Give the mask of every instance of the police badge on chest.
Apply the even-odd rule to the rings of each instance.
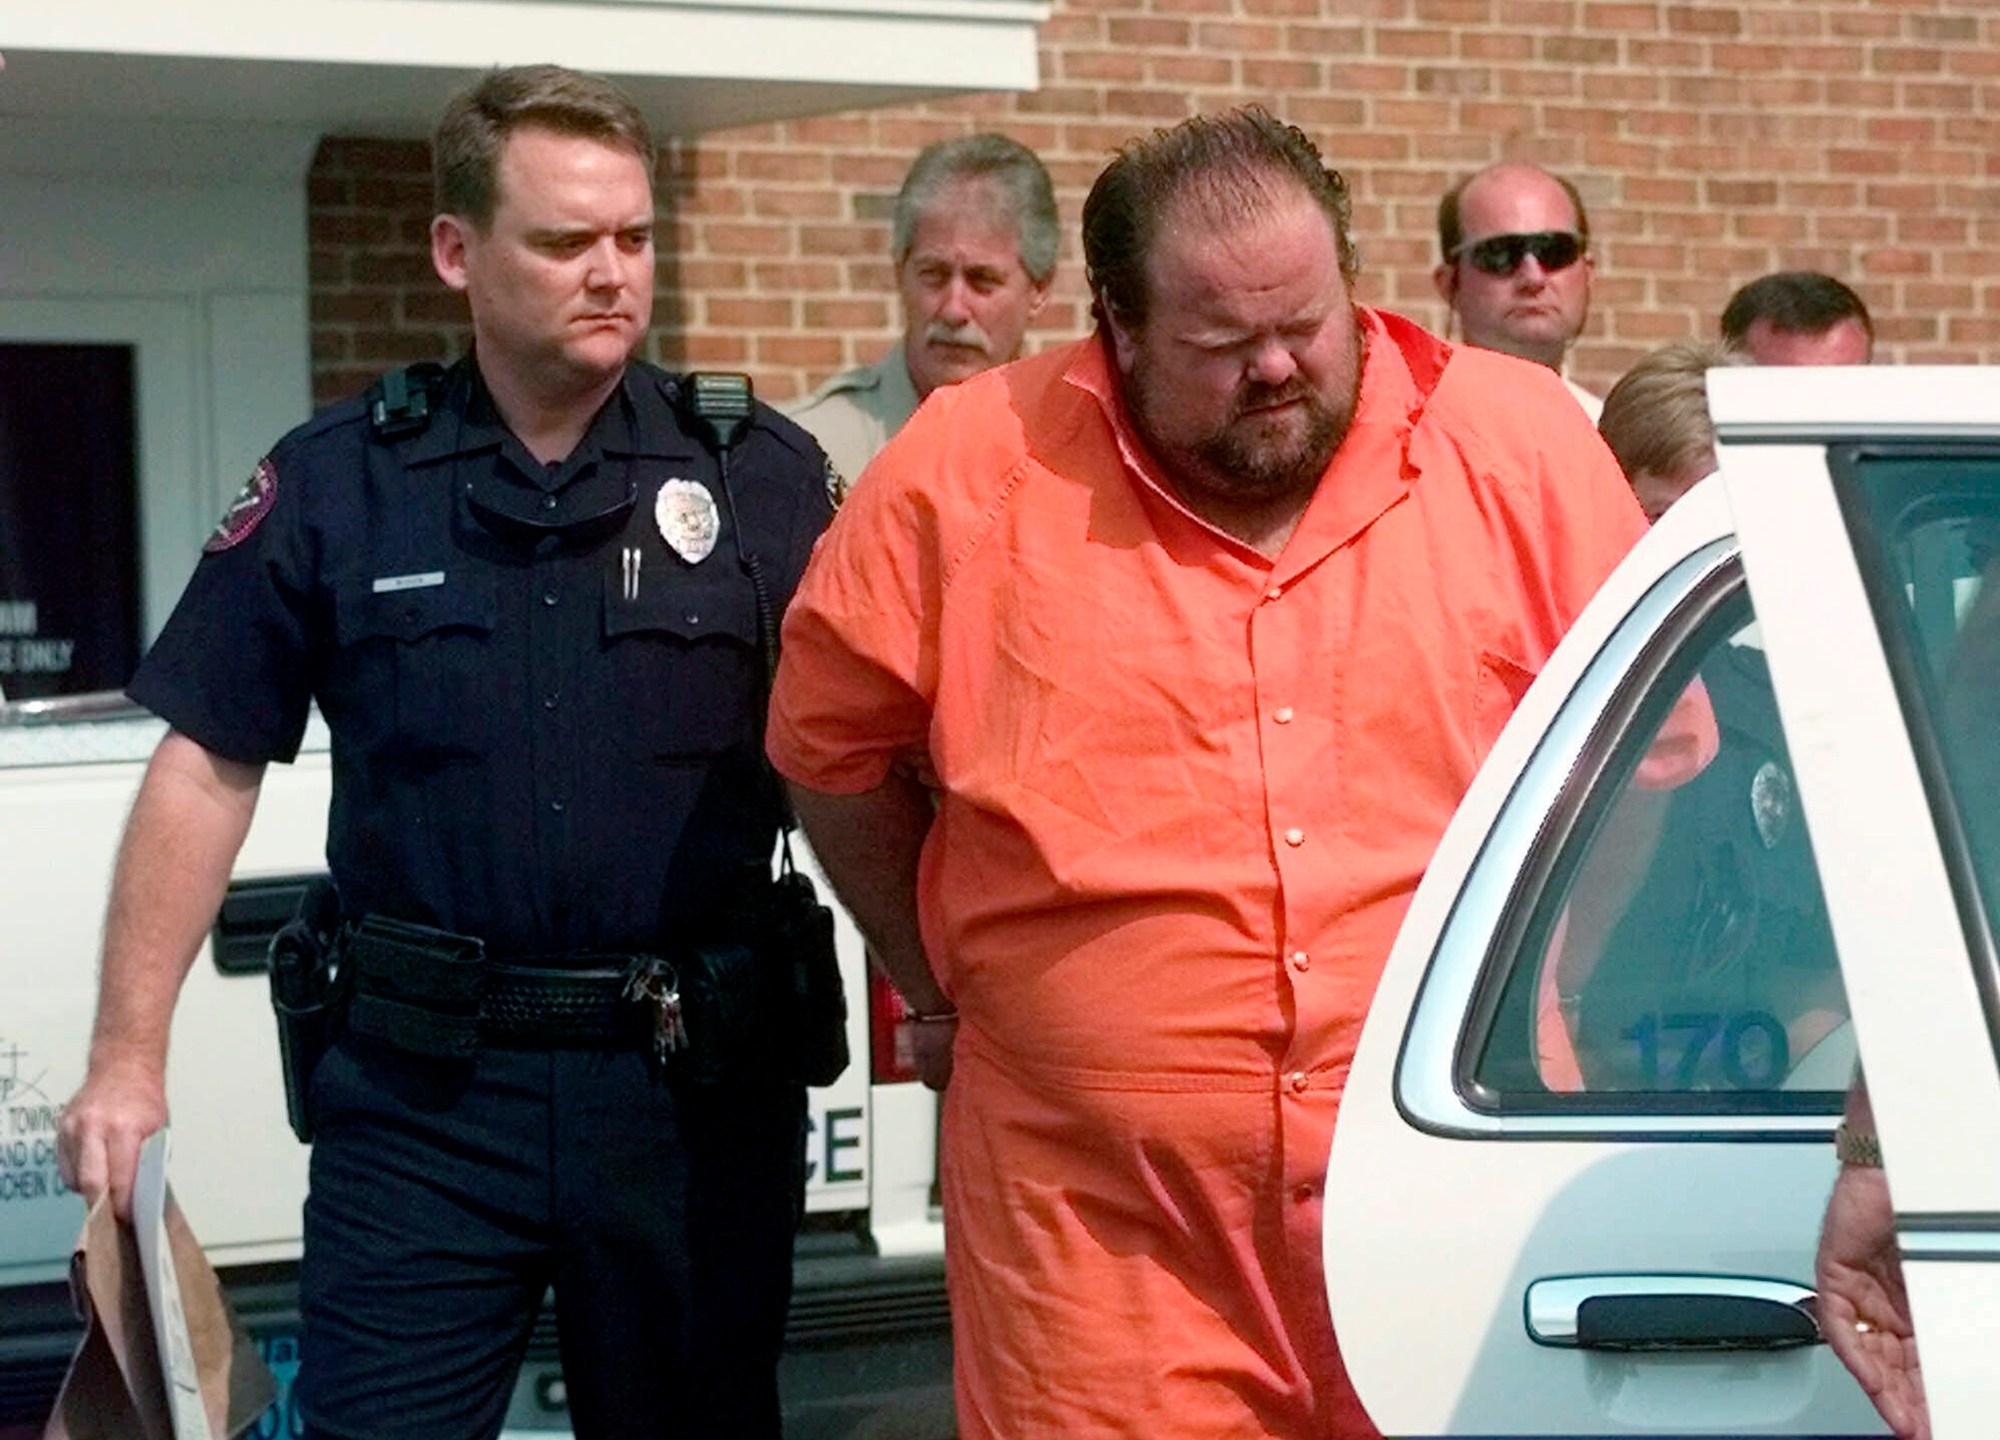
[[[654,512],[657,528],[669,548],[689,565],[699,564],[712,553],[719,537],[720,517],[716,501],[708,489],[697,482],[680,478],[670,478],[662,484],[655,501]]]

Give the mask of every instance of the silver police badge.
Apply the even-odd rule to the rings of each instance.
[[[1750,801],[1752,816],[1759,838],[1767,850],[1775,848],[1790,826],[1796,801],[1793,784],[1787,772],[1774,761],[1767,760],[1754,773],[1750,788]]]
[[[668,546],[688,564],[698,564],[711,554],[719,537],[720,517],[714,497],[706,487],[690,480],[674,478],[664,482],[657,495],[654,508],[657,527]]]

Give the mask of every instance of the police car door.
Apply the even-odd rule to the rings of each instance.
[[[1860,1435],[1882,1429],[1866,1399],[1817,1336],[1810,1305],[1817,1221],[1835,1170],[1830,1138],[1853,1062],[1853,1034],[1791,752],[1773,704],[1770,657],[1721,482],[1709,481],[1667,514],[1609,581],[1530,691],[1450,826],[1390,958],[1347,1086],[1327,1180],[1324,1247],[1331,1308],[1348,1370],[1375,1423],[1390,1435],[1736,1434]],[[1705,713],[1696,686],[1714,720],[1713,758],[1692,782],[1660,742]]]
[[[1934,1435],[1942,1440],[1991,1434],[2000,1405],[2000,1264],[2000,974],[1993,941],[2000,918],[2000,370],[1847,370],[1807,385],[1774,370],[1711,377],[1717,427],[1738,440],[1725,459],[1733,511],[1765,622],[1779,694],[1792,740],[1883,1145]]]

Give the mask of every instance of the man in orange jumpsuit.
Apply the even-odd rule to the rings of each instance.
[[[1084,249],[1099,327],[1093,337],[944,390],[881,454],[822,543],[788,617],[769,735],[817,854],[912,1007],[923,1073],[946,1092],[943,1167],[961,1435],[979,1437],[1373,1436],[1340,1366],[1319,1263],[1321,1190],[1338,1101],[1363,1018],[1399,921],[1449,815],[1512,707],[1574,614],[1644,526],[1628,486],[1554,372],[1506,355],[1449,346],[1401,319],[1355,305],[1346,189],[1301,133],[1255,110],[1193,120],[1126,149],[1097,181],[1084,212]]]

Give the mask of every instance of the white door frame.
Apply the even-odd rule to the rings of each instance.
[[[60,343],[130,345],[134,351],[135,460],[142,639],[148,642],[158,631],[192,568],[214,508],[202,477],[212,472],[204,390],[205,367],[200,363],[198,314],[193,300],[127,297],[32,299],[0,295],[0,343]]]

